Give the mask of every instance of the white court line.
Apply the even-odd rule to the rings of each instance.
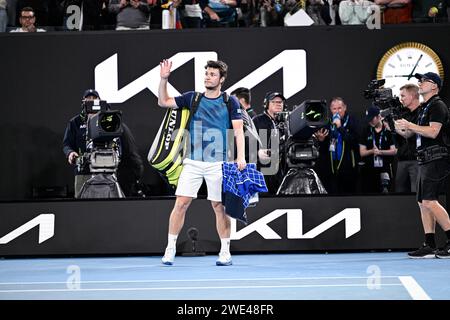
[[[271,288],[301,288],[336,287],[367,287],[367,284],[338,284],[336,285],[278,285],[270,286],[266,285],[256,286],[228,286],[194,287],[171,287],[149,288],[109,288],[69,289],[41,289],[19,290],[0,290],[0,293],[16,293],[39,292],[75,292],[98,291],[151,291],[174,290],[189,290],[232,289],[248,289]],[[402,284],[379,284],[382,286],[402,286]]]
[[[407,290],[410,295],[413,299],[414,300],[431,300],[431,298],[415,280],[412,276],[398,276],[399,279]]]
[[[159,280],[155,279],[143,280],[94,280],[80,281],[79,284],[88,283],[142,283],[165,282],[192,282],[233,281],[259,281],[300,280],[315,280],[338,279],[367,279],[367,276],[351,277],[340,276],[338,277],[301,277],[279,278],[240,278],[232,279],[228,278],[210,279],[165,279]],[[67,280],[63,282],[0,282],[0,285],[18,285],[51,284],[66,284]],[[398,278],[398,276],[382,276],[379,278]]]

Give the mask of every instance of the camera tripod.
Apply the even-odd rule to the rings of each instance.
[[[126,198],[119,184],[115,173],[94,173],[91,178],[84,183],[81,189],[79,198],[85,198],[83,199],[92,198]]]
[[[276,194],[279,195],[286,195],[309,194],[328,194],[322,183],[320,179],[316,173],[312,168],[306,167],[296,167],[294,168],[290,168],[287,173],[284,177],[280,186]]]

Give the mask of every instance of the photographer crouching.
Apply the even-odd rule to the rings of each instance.
[[[88,156],[91,152],[86,148],[93,143],[87,135],[89,120],[100,112],[100,105],[107,105],[106,103],[100,104],[100,96],[96,90],[88,89],[83,95],[82,99],[81,112],[70,120],[66,128],[63,141],[63,151],[66,156],[68,163],[74,166],[75,180],[74,184],[75,194],[75,198],[80,198],[83,186],[89,180],[93,177],[94,172]],[[143,163],[138,153],[137,146],[129,128],[120,120],[121,131],[117,138],[107,138],[114,141],[117,152],[117,166],[112,168],[110,163],[107,164],[110,168],[106,168],[106,163],[100,163],[106,160],[99,157],[98,172],[108,172],[115,173],[117,170],[117,178],[122,192],[127,196],[140,195],[139,181],[143,172]],[[113,150],[112,155],[116,154]],[[101,168],[105,165],[104,169]]]
[[[418,250],[408,253],[410,258],[450,258],[450,219],[446,210],[438,203],[439,191],[449,173],[449,156],[447,143],[448,139],[449,113],[448,108],[438,95],[442,85],[442,79],[435,73],[429,72],[424,74],[416,74],[415,76],[419,81],[419,93],[423,98],[423,102],[420,106],[417,124],[401,119],[395,121],[395,128],[396,132],[406,138],[416,135],[416,145],[418,156],[419,169],[417,181],[417,199],[421,214],[422,222],[425,234],[425,242]],[[435,227],[437,221],[447,236],[447,241],[443,250],[437,250],[435,239]]]

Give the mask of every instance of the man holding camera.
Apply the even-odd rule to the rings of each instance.
[[[65,153],[68,163],[75,166],[75,180],[74,186],[75,192],[75,198],[80,198],[80,193],[85,182],[91,178],[92,174],[87,166],[76,166],[78,158],[82,156],[86,151],[86,131],[88,119],[92,114],[86,108],[86,102],[100,99],[99,93],[95,90],[89,89],[84,92],[82,99],[82,107],[81,112],[70,120],[66,128],[63,141],[63,152]],[[137,184],[143,173],[143,163],[138,153],[138,150],[130,130],[123,122],[122,124],[123,133],[119,140],[120,146],[120,162],[118,168],[118,179],[120,187],[126,196],[129,196],[136,192]]]
[[[398,149],[397,156],[398,161],[397,166],[395,182],[395,191],[405,193],[416,192],[416,188],[418,167],[416,156],[416,141],[414,137],[405,138],[401,133],[396,130],[400,134],[396,136],[396,144]],[[418,115],[420,102],[419,99],[419,89],[417,85],[413,84],[406,84],[400,88],[400,100],[404,108],[406,108],[406,112],[403,113],[402,118],[416,124]]]
[[[442,85],[442,81],[439,75],[432,72],[414,75],[419,81],[419,93],[423,98],[416,124],[405,119],[395,120],[395,130],[405,138],[415,136],[419,168],[417,183],[417,199],[421,214],[422,222],[425,234],[425,243],[417,250],[408,254],[410,258],[450,258],[450,219],[446,210],[438,202],[440,189],[449,173],[449,154],[448,150],[449,112],[448,108],[438,95]],[[447,236],[447,241],[443,250],[437,250],[435,239],[435,227],[437,221]]]

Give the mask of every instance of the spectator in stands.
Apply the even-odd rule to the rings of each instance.
[[[21,10],[19,19],[21,26],[22,27],[9,31],[12,32],[45,32],[46,30],[38,28],[37,29],[35,25],[36,19],[34,10],[30,7],[26,7]]]
[[[346,25],[351,24],[351,25],[358,24],[365,24],[367,20],[372,13],[372,11],[370,7],[376,5],[372,2],[367,0],[347,0],[341,2],[339,6],[339,14],[341,22]]]
[[[8,21],[7,11],[6,10],[7,4],[6,0],[0,0],[0,32],[5,32]]]
[[[413,22],[423,23],[432,22],[448,22],[448,14],[447,10],[449,6],[449,0],[413,0]]]
[[[109,0],[66,0],[62,2],[62,14],[64,17],[63,21],[63,25],[65,30],[98,30],[103,29],[103,25],[104,21],[102,15],[108,10],[105,10]],[[76,6],[82,10],[82,19],[73,19],[74,12],[70,7]],[[79,22],[79,24],[75,25],[75,22]]]
[[[260,25],[261,27],[274,26],[284,26],[284,17],[287,13],[284,6],[284,1],[280,1],[278,0],[274,1],[270,0],[261,0],[259,5]]]
[[[240,0],[200,0],[199,2],[201,7],[206,14],[204,17],[206,27],[237,27],[237,18],[236,7],[240,5]]]
[[[17,0],[17,9],[19,13],[23,8],[28,7],[29,7],[33,8],[37,21],[37,26],[48,26],[49,24],[49,20],[50,8],[49,10],[51,0]]]
[[[81,112],[70,120],[66,128],[63,141],[63,151],[69,164],[74,166],[75,180],[74,184],[75,194],[75,198],[79,198],[83,184],[93,176],[87,167],[81,168],[75,166],[77,158],[86,152],[86,125],[88,116],[84,102],[100,99],[99,93],[95,90],[89,88],[83,95]],[[139,182],[143,173],[143,162],[140,156],[133,136],[129,128],[122,122],[123,135],[119,139],[120,149],[120,161],[117,172],[117,176],[120,187],[126,196],[137,196],[139,192]]]
[[[363,186],[363,192],[376,193],[380,192],[388,193],[391,186],[392,174],[392,169],[391,165],[393,158],[397,152],[391,131],[387,129],[385,124],[383,123],[379,108],[375,106],[370,106],[366,112],[366,119],[369,125],[363,130],[360,140],[360,156],[364,161],[364,165],[362,170]]]
[[[182,0],[180,4],[177,6],[177,10],[179,10],[181,20],[183,28],[201,28],[203,24],[203,14],[200,5],[197,0]]]
[[[280,92],[267,92],[264,99],[263,105],[264,109],[264,113],[260,114],[253,118],[254,124],[258,132],[263,144],[263,148],[257,152],[260,160],[259,167],[263,173],[269,193],[272,194],[276,194],[284,176],[282,156],[277,149],[277,146],[272,145],[273,140],[281,144],[280,137],[284,134],[279,131],[279,120],[277,115],[284,110],[286,100]]]
[[[356,192],[356,186],[359,155],[359,148],[358,123],[355,118],[347,112],[347,106],[342,97],[336,97],[331,100],[330,107],[330,113],[332,117],[329,125],[317,131],[314,135],[319,142],[319,157],[316,162],[315,169],[329,194],[333,194],[352,193]]]
[[[412,0],[374,0],[375,4],[380,5],[382,12],[382,24],[389,24],[410,23],[412,20]]]
[[[256,0],[241,0],[240,5],[236,8],[238,24],[239,27],[244,27],[257,26],[257,9],[258,1]]]
[[[237,97],[239,101],[250,117],[250,118],[254,118],[256,116],[256,112],[252,109],[251,102],[251,93],[249,89],[244,87],[240,87],[236,89],[230,94]]]
[[[342,24],[340,20],[339,13],[339,8],[340,2],[344,1],[342,0],[324,0],[324,2],[328,2],[329,15],[331,20],[330,25],[340,25]]]
[[[404,137],[398,133],[395,138],[398,151],[397,154],[398,159],[395,182],[395,191],[405,193],[416,192],[416,187],[418,168],[416,153],[416,136],[408,137]],[[413,84],[408,84],[400,87],[400,101],[407,110],[401,117],[412,123],[416,123],[418,117],[420,101],[419,100],[419,89],[417,85]]]
[[[328,1],[324,0],[308,0],[306,4],[306,12],[311,18],[314,22],[314,25],[328,25],[331,23],[332,19],[330,15],[330,7]]]
[[[150,7],[146,0],[110,0],[109,7],[110,12],[117,14],[116,30],[146,30],[150,29]]]
[[[8,26],[10,27],[14,27],[16,26],[17,16],[17,0],[6,0],[7,6],[6,5],[7,9],[6,10],[8,18]]]

